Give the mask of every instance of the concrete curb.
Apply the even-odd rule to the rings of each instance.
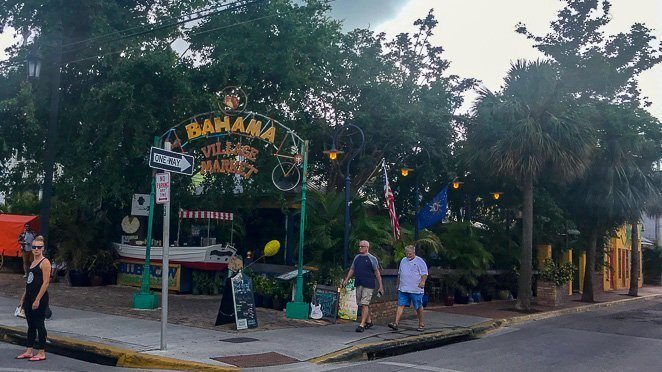
[[[452,343],[465,341],[485,335],[507,326],[526,322],[542,320],[569,314],[591,311],[596,309],[609,307],[633,301],[654,299],[653,298],[662,297],[662,294],[655,294],[587,305],[508,318],[490,320],[467,327],[458,327],[430,333],[393,340],[356,345],[341,350],[308,360],[310,363],[320,364],[358,360],[369,360],[380,354],[387,355],[401,354],[410,351],[423,350]]]
[[[47,352],[96,363],[118,367],[152,369],[161,369],[195,371],[239,371],[237,367],[227,367],[177,359],[168,357],[140,353],[135,351],[95,342],[78,340],[70,338],[49,335],[47,342]],[[0,325],[0,340],[24,346],[26,337],[26,329]]]

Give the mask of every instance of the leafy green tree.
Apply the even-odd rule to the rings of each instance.
[[[503,91],[495,93],[483,88],[474,109],[475,120],[467,125],[467,139],[475,164],[482,164],[490,174],[511,178],[517,182],[522,193],[523,207],[521,258],[517,308],[528,311],[531,306],[532,248],[533,218],[533,188],[542,172],[551,171],[561,181],[571,180],[581,174],[587,166],[585,158],[589,150],[591,131],[583,120],[577,104],[564,92],[556,66],[547,62],[532,62],[518,61],[509,71]]]
[[[582,230],[587,233],[588,241],[586,276],[582,300],[592,302],[594,298],[593,287],[593,275],[596,261],[598,261],[597,250],[598,244],[615,229],[626,222],[636,226],[649,201],[659,195],[660,190],[654,179],[652,163],[661,157],[660,126],[659,121],[643,110],[637,110],[625,105],[596,104],[593,121],[598,138],[591,152],[591,164],[585,175],[574,184],[570,186],[573,192],[566,200],[566,207]],[[636,269],[635,278],[638,282],[639,255],[633,250],[632,255],[636,256],[633,261]],[[633,228],[633,248],[638,242],[638,228]]]
[[[611,21],[611,2],[607,0],[559,0],[566,5],[558,12],[557,17],[551,24],[551,31],[543,36],[534,35],[524,23],[518,23],[516,31],[534,42],[534,47],[558,63],[561,68],[562,78],[569,91],[576,92],[585,97],[615,102],[628,103],[637,107],[642,99],[636,78],[640,73],[653,67],[662,60],[662,46],[656,44],[656,39],[651,30],[641,23],[634,23],[627,32],[622,32],[609,36],[605,35],[604,27]]]

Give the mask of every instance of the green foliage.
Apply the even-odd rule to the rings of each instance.
[[[26,191],[24,192],[18,192],[10,196],[6,200],[6,213],[27,215],[30,214],[39,214],[39,199],[37,195],[31,192]]]
[[[569,91],[578,93],[585,97],[592,97],[610,101],[626,102],[639,107],[640,93],[636,77],[642,72],[655,66],[662,58],[661,50],[655,46],[657,41],[652,30],[641,23],[632,24],[628,31],[616,33],[610,36],[605,35],[605,30],[612,18],[610,11],[612,2],[605,0],[563,0],[565,7],[557,13],[557,19],[550,23],[551,31],[543,36],[538,36],[531,33],[523,23],[518,24],[516,31],[534,42],[534,47],[559,64],[562,68],[562,78]]]
[[[469,223],[461,222],[456,222],[444,226],[444,229],[439,238],[444,248],[441,255],[442,262],[444,267],[455,269],[457,277],[451,278],[463,287],[474,287],[477,283],[477,278],[488,269],[493,259],[491,254],[486,250],[480,240],[477,229],[473,228]]]
[[[550,259],[546,259],[542,269],[540,271],[540,279],[544,281],[552,282],[555,286],[559,287],[572,280],[574,274],[576,273],[577,269],[572,263],[568,262],[558,265],[554,261]]]
[[[107,273],[111,273],[116,271],[118,266],[118,261],[117,263],[118,256],[114,250],[104,249],[105,250],[100,250],[96,253],[91,255],[89,258],[86,269],[91,275],[102,275]]]
[[[194,271],[192,275],[193,284],[193,288],[194,292],[199,294],[206,295],[218,294],[222,284],[222,277],[220,272]]]

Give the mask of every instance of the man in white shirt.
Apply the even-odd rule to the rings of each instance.
[[[416,256],[414,246],[410,245],[405,247],[405,256],[400,262],[398,278],[398,305],[395,322],[387,324],[391,329],[398,330],[399,322],[404,310],[405,306],[409,307],[411,303],[417,314],[418,320],[418,326],[417,331],[424,332],[423,308],[422,304],[425,284],[428,274],[428,269],[426,264],[422,258]]]

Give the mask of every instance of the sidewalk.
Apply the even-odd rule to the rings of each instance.
[[[536,313],[525,315],[514,310],[514,301],[495,301],[469,305],[457,305],[452,307],[434,306],[428,307],[426,313],[426,331],[422,334],[415,330],[416,320],[402,321],[400,332],[394,332],[382,325],[362,333],[355,333],[355,323],[345,322],[334,325],[319,321],[286,321],[283,313],[270,310],[258,314],[259,329],[237,332],[231,325],[214,327],[209,308],[218,306],[218,297],[204,300],[176,296],[181,312],[172,322],[183,320],[183,324],[168,324],[168,351],[160,351],[160,321],[160,310],[144,311],[137,315],[130,308],[130,303],[111,306],[117,299],[102,298],[104,291],[111,293],[125,291],[124,287],[100,287],[69,290],[67,286],[56,282],[53,288],[53,319],[46,324],[53,347],[60,343],[114,355],[126,355],[118,366],[174,368],[179,369],[200,369],[201,365],[185,364],[195,362],[222,370],[236,367],[255,367],[303,362],[321,363],[363,358],[368,354],[391,348],[421,348],[446,342],[450,339],[465,339],[510,323],[540,319],[573,311],[582,311],[623,301],[644,299],[648,296],[662,296],[662,287],[646,287],[639,290],[642,297],[634,298],[622,295],[623,291],[601,295],[598,304],[587,304],[571,300],[562,308],[535,308]],[[0,338],[13,332],[12,341],[20,340],[26,327],[25,320],[12,316],[18,298],[0,280]],[[94,296],[81,299],[76,296],[77,291],[97,292]],[[190,326],[191,319],[200,319],[206,326]],[[276,323],[261,322],[260,314],[272,318]],[[85,301],[85,310],[68,307]],[[98,298],[100,302],[100,311],[92,311]]]

